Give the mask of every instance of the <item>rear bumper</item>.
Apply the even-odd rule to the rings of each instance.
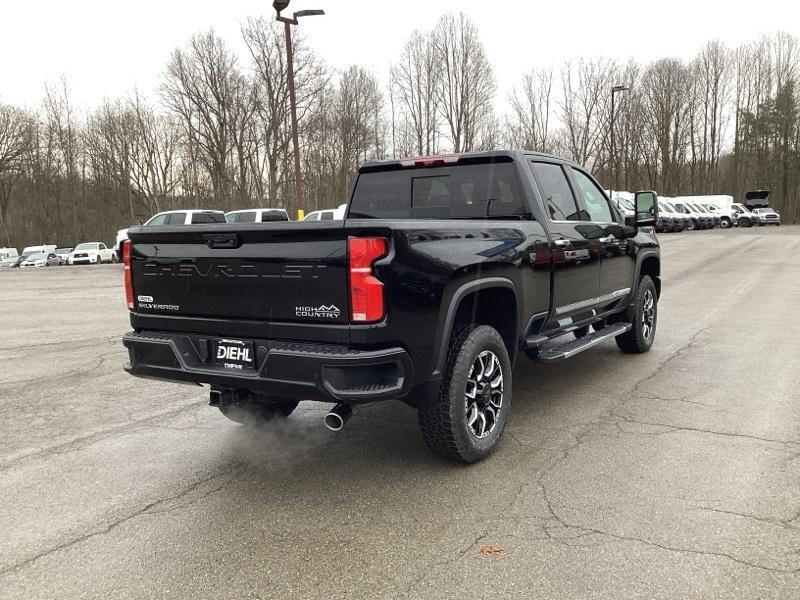
[[[129,353],[129,362],[123,368],[134,376],[172,381],[212,385],[216,387],[243,389],[294,399],[355,404],[402,397],[409,393],[413,377],[412,361],[406,351],[400,347],[375,350],[355,350],[342,345],[295,343],[264,339],[253,340],[256,351],[256,368],[248,371],[229,369],[208,362],[209,336],[154,332],[131,332],[123,335],[123,343]]]

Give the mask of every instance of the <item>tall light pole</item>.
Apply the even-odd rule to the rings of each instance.
[[[612,201],[613,199],[613,191],[618,188],[619,184],[618,179],[618,165],[616,159],[615,130],[615,95],[618,93],[629,90],[630,88],[626,86],[618,85],[611,88],[611,111],[610,134],[611,155],[613,187],[611,191]]]
[[[295,210],[304,205],[304,196],[301,171],[296,96],[294,76],[293,53],[293,48],[291,34],[291,25],[298,25],[301,17],[309,16],[324,15],[324,10],[307,10],[295,12],[291,18],[281,16],[281,12],[288,7],[290,0],[276,0],[272,3],[277,13],[276,20],[284,23],[285,33],[285,41],[287,56],[287,77],[289,90],[294,158],[295,190]],[[292,216],[292,208],[287,202],[287,212]]]

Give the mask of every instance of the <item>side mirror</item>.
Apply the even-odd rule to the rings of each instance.
[[[658,213],[657,193],[653,191],[640,191],[635,193],[635,204],[636,222],[637,226],[653,226],[657,223]]]

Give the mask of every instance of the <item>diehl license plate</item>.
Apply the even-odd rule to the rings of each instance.
[[[213,354],[214,362],[226,368],[243,370],[244,369],[253,369],[255,366],[255,358],[253,342],[229,339],[218,339]]]

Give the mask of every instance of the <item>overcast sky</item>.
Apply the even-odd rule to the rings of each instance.
[[[423,0],[293,0],[289,10],[324,8],[328,15],[304,19],[301,26],[309,42],[329,64],[339,69],[358,62],[385,79],[388,67],[413,29],[431,29],[442,12],[463,10],[477,23],[498,79],[500,96],[504,98],[523,72],[533,66],[557,64],[570,57],[596,56],[647,61],[665,56],[689,58],[709,39],[718,38],[732,46],[757,38],[760,34],[782,30],[800,36],[800,2],[764,0],[758,2],[686,0],[593,1],[547,2],[539,1]],[[66,76],[76,103],[83,108],[95,107],[103,98],[127,95],[135,86],[148,95],[157,87],[170,50],[184,43],[193,33],[213,27],[234,48],[241,49],[239,25],[247,16],[274,15],[270,0],[137,0],[131,3],[114,0],[4,0],[0,13],[3,24],[0,34],[0,101],[35,106],[41,98],[45,83]]]

